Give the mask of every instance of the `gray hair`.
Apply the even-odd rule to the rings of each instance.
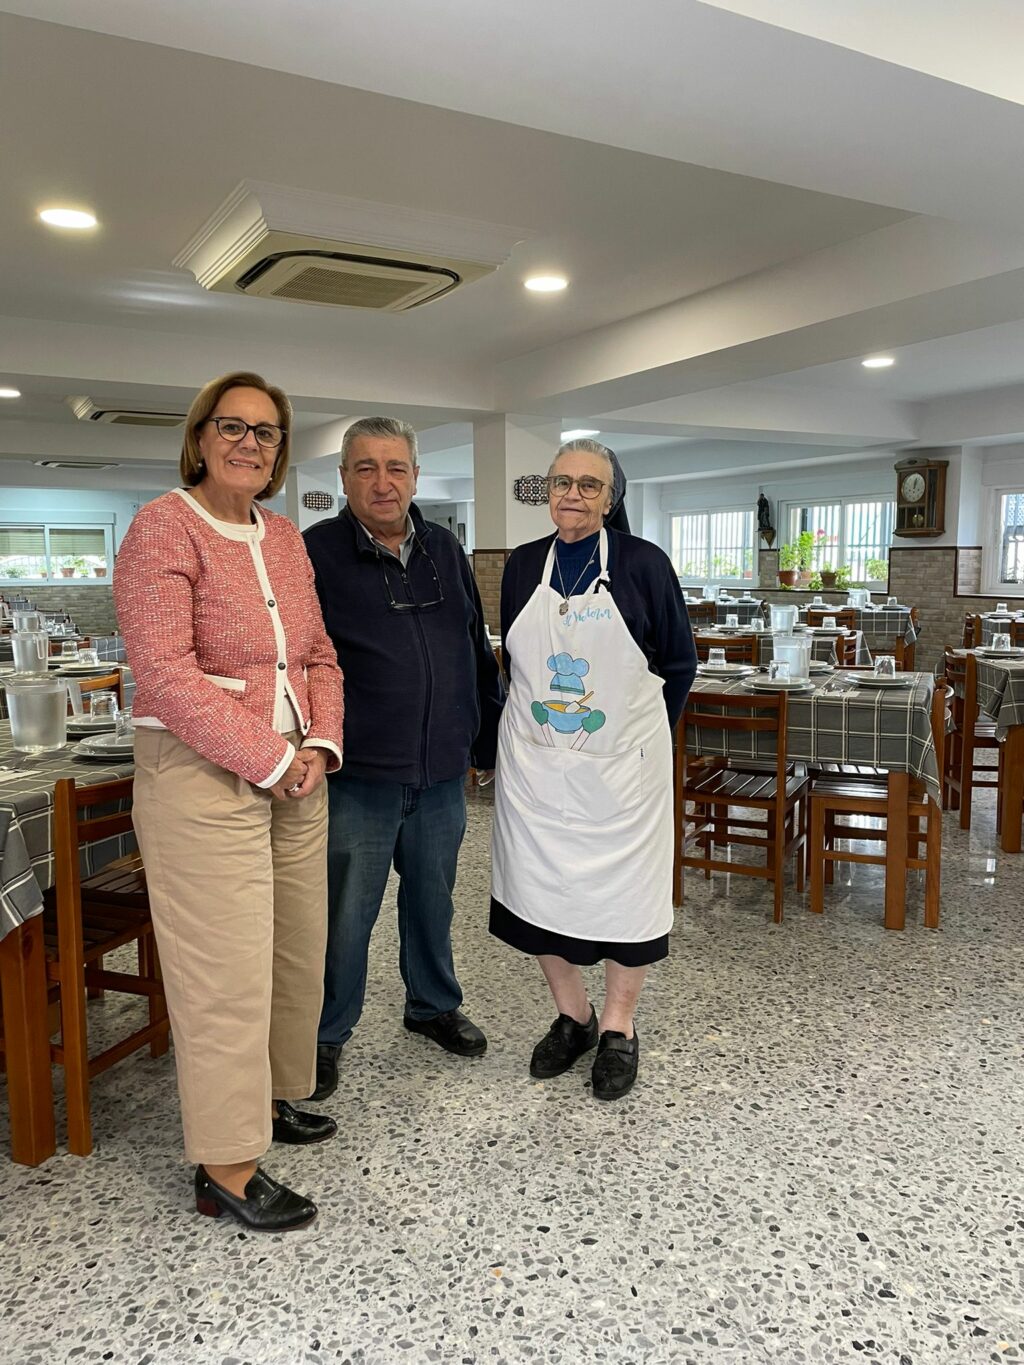
[[[615,483],[615,462],[613,454],[609,448],[591,438],[577,438],[563,443],[558,449],[548,472],[549,477],[554,470],[555,465],[561,456],[573,453],[586,453],[596,455],[602,458],[607,462],[609,475],[608,482],[610,487]]]
[[[348,456],[352,445],[361,436],[392,438],[400,438],[406,441],[413,466],[418,468],[418,450],[416,433],[413,427],[400,419],[386,416],[372,416],[358,419],[348,427],[343,438],[341,452],[341,466],[347,467]]]

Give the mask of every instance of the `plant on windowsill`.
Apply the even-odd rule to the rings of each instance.
[[[808,590],[815,592],[820,592],[823,587],[823,576],[819,571],[811,574],[810,582],[807,584]]]
[[[103,578],[107,576],[107,568],[106,564],[101,564],[99,565],[94,565],[92,570],[94,577]]]
[[[800,531],[797,542],[799,567],[799,582],[801,587],[805,587],[809,584],[813,571],[814,556],[817,540],[813,532],[807,531]],[[822,538],[824,533],[819,531],[818,538]]]
[[[817,586],[823,589],[832,589],[836,588],[837,572],[830,563],[825,563],[821,565],[818,576],[820,581]]]
[[[887,560],[879,558],[868,558],[865,567],[867,582],[887,582],[889,569]]]
[[[842,565],[837,568],[835,576],[835,587],[839,589],[847,589],[851,586],[852,580],[852,573],[849,565]]]
[[[74,557],[68,556],[60,559],[60,568],[61,576],[67,578],[74,578],[76,571],[76,566]]]
[[[798,544],[791,543],[780,546],[778,576],[780,586],[784,588],[792,588],[796,586],[799,576],[800,561]]]

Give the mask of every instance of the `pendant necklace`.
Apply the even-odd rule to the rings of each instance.
[[[556,543],[554,557],[562,592],[563,599],[559,606],[559,614],[564,617],[569,611],[569,599],[589,568],[593,564],[597,549],[596,545],[589,559],[570,590],[566,591],[558,555]]]

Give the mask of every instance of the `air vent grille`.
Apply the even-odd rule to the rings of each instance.
[[[408,296],[412,289],[419,291],[422,286],[422,280],[394,279],[312,265],[270,291],[272,297],[340,306],[386,309]]]
[[[110,414],[100,413],[96,414],[90,419],[96,421],[105,421],[111,424],[124,424],[137,426],[160,427],[173,427],[180,426],[185,418],[179,414],[163,414],[119,411]]]

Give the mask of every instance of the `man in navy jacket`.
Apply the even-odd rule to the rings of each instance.
[[[486,635],[480,599],[466,555],[450,532],[426,521],[412,502],[418,473],[416,432],[399,419],[372,416],[353,423],[343,438],[341,473],[347,504],[337,517],[317,524],[304,533],[327,630],[333,640],[345,679],[344,761],[329,781],[329,926],[324,1001],[318,1037],[316,1100],[328,1097],[338,1085],[338,1055],[359,1019],[364,1001],[368,948],[392,863],[399,876],[400,967],[406,988],[405,1026],[459,1055],[476,1056],[486,1050],[486,1038],[460,1010],[463,998],[452,957],[451,924],[458,853],[465,830],[464,782],[468,768],[493,769],[501,698],[498,668]]]

